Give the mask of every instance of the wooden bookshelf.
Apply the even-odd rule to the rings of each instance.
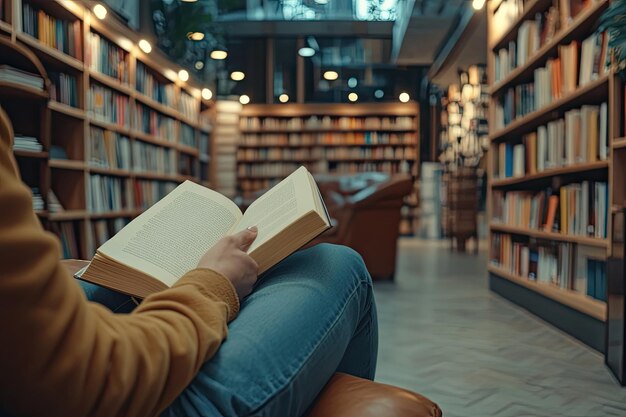
[[[419,109],[416,103],[391,103],[387,104],[306,104],[248,105],[243,107],[240,124],[241,139],[238,144],[237,157],[237,171],[239,191],[245,195],[267,188],[283,178],[299,165],[305,165],[314,174],[329,174],[346,175],[370,171],[411,174],[416,180],[419,172]],[[415,209],[403,208],[405,215],[401,230],[405,234],[414,234]]]
[[[79,0],[71,2],[60,0],[4,0],[10,13],[6,21],[0,21],[0,64],[8,64],[27,71],[40,73],[46,84],[44,91],[16,84],[0,83],[0,104],[9,113],[16,132],[37,137],[43,148],[36,152],[15,150],[23,180],[31,187],[37,187],[43,198],[46,208],[37,212],[45,228],[58,234],[66,244],[69,237],[76,248],[71,257],[91,258],[101,236],[95,236],[96,223],[107,222],[108,233],[112,235],[118,227],[144,211],[136,205],[137,187],[160,183],[160,190],[189,179],[207,186],[213,185],[212,147],[213,143],[214,102],[200,99],[200,87],[192,81],[185,83],[173,77],[180,68],[156,48],[149,54],[143,53],[137,46],[140,36],[110,13],[103,21],[96,18],[91,13],[92,2]],[[20,18],[22,5],[29,5],[75,29],[78,37],[69,52],[56,49],[30,31]],[[89,63],[91,33],[95,33],[125,54],[126,83],[101,71]],[[128,98],[126,123],[117,123],[89,107],[89,95],[92,84]],[[94,159],[101,157],[92,153],[92,128],[113,135],[114,139],[128,141],[127,167],[116,166],[119,161],[111,161],[108,165]],[[168,173],[157,171],[137,172],[132,144],[137,141],[170,152]],[[90,210],[95,189],[91,184],[93,176],[121,188],[124,206],[121,210],[106,208],[95,211]],[[142,131],[141,120],[134,116],[140,104],[171,120],[171,130],[167,130],[170,141]],[[52,73],[60,73],[73,78],[75,85],[75,102],[50,100]],[[171,101],[161,102],[138,87],[137,63],[171,93]],[[196,145],[201,134],[206,140],[206,149],[179,143],[182,123],[188,125]],[[32,127],[22,114],[42,105],[40,115]],[[63,211],[49,212],[51,190],[63,207]],[[179,103],[184,93],[190,97],[185,113]]]
[[[624,205],[626,192],[618,161],[626,161],[626,153],[619,157],[618,152],[626,151],[626,138],[618,138],[617,120],[623,113],[618,100],[620,86],[612,69],[583,85],[579,83],[579,67],[575,76],[577,88],[545,105],[511,121],[507,126],[497,125],[496,108],[511,88],[534,81],[535,71],[559,55],[559,47],[575,41],[581,42],[594,33],[598,19],[610,4],[610,0],[599,0],[590,2],[524,61],[524,65],[513,68],[496,82],[496,63],[501,49],[507,49],[512,41],[518,46],[518,32],[528,20],[539,24],[536,15],[545,15],[551,7],[558,7],[559,2],[548,0],[526,0],[523,9],[503,33],[501,21],[497,21],[497,11],[507,0],[488,2],[488,75],[490,87],[490,147],[488,169],[488,205],[490,261],[488,265],[490,288],[602,352],[606,342],[604,337],[607,308],[606,302],[571,289],[574,278],[582,278],[579,271],[587,271],[586,259],[607,260],[611,253],[611,209],[615,204]],[[599,107],[601,103],[607,103],[607,159],[577,160],[575,164],[565,165],[523,175],[499,178],[496,173],[501,143],[511,147],[523,145],[526,152],[528,135],[536,132],[539,127],[564,118],[567,112],[589,105]],[[530,196],[549,188],[558,197],[561,187],[584,181],[606,182],[607,201],[606,206],[607,237],[566,234],[556,230],[548,231],[504,224],[493,213],[498,211],[495,199],[508,192],[528,192]],[[494,265],[502,255],[502,246],[496,249],[496,243],[509,236],[513,243],[521,245],[532,252],[542,247],[554,249],[568,246],[574,259],[564,258],[570,261],[569,278],[558,278],[565,288],[525,278],[511,272],[514,267]],[[553,252],[561,275],[561,249]],[[524,172],[528,172],[528,155],[523,153]],[[593,258],[579,257],[579,251],[593,253]],[[506,260],[515,264],[518,254],[512,253]],[[578,60],[582,51],[578,48]]]

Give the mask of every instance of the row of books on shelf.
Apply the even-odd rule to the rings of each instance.
[[[92,235],[94,239],[94,244],[98,247],[102,245],[117,233],[130,222],[128,218],[120,217],[121,218],[110,219],[106,219],[92,220],[91,223]]]
[[[207,156],[207,158],[210,154],[210,138],[208,134],[203,132],[201,132],[199,136],[199,140],[198,147],[201,157],[203,156]]]
[[[516,240],[511,235],[494,233],[492,237],[490,259],[491,263],[515,275],[529,280],[580,293],[602,301],[606,301],[607,290],[606,263],[602,258],[602,254],[584,246],[571,243],[543,242]]]
[[[107,39],[94,32],[90,32],[88,36],[87,60],[87,64],[90,69],[94,70],[113,78],[122,83],[128,84],[129,80],[129,73],[128,54],[122,49]]]
[[[578,61],[577,43],[573,42],[568,45],[559,46],[559,57],[548,61],[545,67],[537,68],[534,72],[534,81],[530,83],[524,83],[507,89],[502,96],[496,102],[495,120],[497,128],[503,128],[516,119],[547,106],[555,101],[572,93],[577,89],[606,74],[606,68],[603,59],[596,59],[590,52]],[[581,69],[578,73],[579,64]]]
[[[179,184],[173,181],[145,180],[123,178],[94,174],[89,177],[89,189],[87,203],[88,210],[93,213],[103,213],[130,210],[134,208],[143,210],[148,208],[157,202],[175,188]]]
[[[176,155],[174,150],[136,141],[133,144],[133,170],[136,172],[149,172],[176,175]]]
[[[415,128],[414,118],[409,116],[385,117],[360,117],[311,116],[307,117],[292,117],[286,118],[264,117],[245,117],[241,119],[241,128],[245,130],[272,129],[299,130],[297,129],[405,129],[410,130]]]
[[[326,161],[295,163],[294,162],[270,163],[240,164],[237,169],[238,176],[243,177],[284,177],[288,175],[301,165],[305,165],[313,173],[354,174],[364,172],[382,172],[390,174],[408,173],[406,174],[416,175],[416,164],[412,161],[379,161],[357,162]]]
[[[41,211],[45,209],[45,203],[42,195],[38,187],[32,187],[31,190],[32,202],[33,210],[36,211]]]
[[[82,255],[79,248],[79,243],[80,223],[72,221],[56,223],[51,225],[51,229],[58,237],[61,243],[62,257],[68,259],[81,259]]]
[[[105,122],[112,123],[126,128],[130,128],[130,105],[128,96],[120,94],[108,88],[92,83],[87,96],[87,108],[93,117]]]
[[[560,233],[573,236],[585,236],[603,239],[607,237],[608,230],[608,188],[606,182],[583,181],[562,186],[557,190],[549,188],[538,192],[520,191],[512,191],[506,192],[493,190],[493,216],[494,222],[525,229]]]
[[[564,118],[554,120],[532,132],[523,136],[522,143],[517,144],[509,143],[501,143],[496,146],[498,151],[494,162],[494,178],[501,178],[519,177],[528,174],[533,174],[556,168],[606,160],[609,152],[608,135],[608,111],[607,102],[600,105],[587,105],[565,112]]]
[[[575,18],[587,7],[602,0],[554,0],[550,3],[550,7],[535,14],[535,16],[529,16],[534,20],[529,20],[521,23],[518,33],[518,42],[519,40],[519,34],[522,30],[522,26],[527,25],[523,31],[533,38],[532,43],[533,48],[537,49],[547,43],[560,31],[565,29],[570,26]],[[495,39],[498,39],[505,34],[525,11],[527,6],[531,5],[535,2],[527,0],[503,0],[498,7],[494,14],[492,28]]]
[[[164,181],[142,180],[134,180],[134,198],[135,208],[141,209],[143,210],[148,208],[157,202],[170,192],[174,190],[178,185],[176,182]]]
[[[91,166],[116,169],[131,170],[131,148],[130,139],[115,132],[109,131],[94,127],[90,127],[90,141],[89,139],[90,148],[89,153]]]
[[[77,81],[76,77],[72,75],[60,72],[49,72],[48,75],[50,79],[51,83],[50,98],[61,103],[77,108],[79,104]]]
[[[194,156],[184,153],[180,153],[178,159],[178,171],[180,175],[185,176],[190,176],[195,178],[199,177],[199,169],[200,167],[198,162]]]
[[[195,132],[194,128],[186,124],[182,123],[181,124],[180,139],[180,143],[184,145],[192,147],[196,147],[196,139]]]
[[[25,1],[22,5],[22,30],[46,45],[78,59],[82,61],[82,28],[79,20],[69,21],[56,18],[35,7]]]
[[[13,150],[17,150],[31,152],[39,152],[43,151],[43,147],[36,137],[21,134],[17,133],[14,138],[13,146]]]
[[[22,86],[33,88],[37,90],[43,91],[44,85],[44,81],[42,77],[36,74],[21,70],[8,65],[2,64],[4,65],[0,65],[0,82],[16,84]]]
[[[346,147],[334,147],[323,150],[319,148],[307,149],[254,148],[244,148],[238,150],[238,159],[241,161],[255,161],[262,162],[266,160],[278,161],[285,160],[338,159],[406,159],[411,160],[417,158],[417,150],[413,147],[388,147],[368,148]]]
[[[178,108],[180,112],[184,115],[189,119],[196,120],[199,114],[199,102],[192,96],[185,92],[186,91],[181,90],[179,98]]]
[[[136,76],[136,89],[143,94],[162,104],[170,107],[174,106],[175,100],[175,85],[172,83],[161,83],[141,61],[137,61]]]
[[[174,142],[176,138],[176,120],[151,109],[149,107],[142,104],[137,104],[134,108],[134,126],[136,128],[144,133],[157,137],[169,142]]]
[[[370,132],[346,132],[344,133],[303,133],[281,134],[265,134],[261,135],[251,134],[243,134],[240,142],[244,145],[253,146],[272,146],[279,145],[300,146],[323,145],[413,145],[417,142],[415,135],[410,133],[392,133]]]

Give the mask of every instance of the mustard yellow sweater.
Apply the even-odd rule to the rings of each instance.
[[[173,288],[150,296],[130,315],[116,315],[103,307],[87,301],[79,285],[60,263],[60,247],[56,238],[43,230],[33,211],[30,190],[20,181],[11,147],[13,133],[3,120],[7,117],[0,108],[0,407],[13,416],[155,416],[175,399],[192,379],[203,363],[214,355],[227,333],[227,323],[238,314],[239,303],[235,290],[226,278],[208,269],[198,269],[188,272]]]

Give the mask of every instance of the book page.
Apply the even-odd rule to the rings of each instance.
[[[171,286],[185,273],[195,268],[202,255],[230,230],[241,217],[241,212],[233,202],[220,194],[192,182],[186,181],[157,203],[130,223],[115,236],[98,249],[98,253],[145,273]]]
[[[263,195],[250,205],[235,228],[233,234],[250,226],[258,226],[258,235],[248,251],[250,253],[308,212],[316,208],[308,172],[305,168],[301,167]]]

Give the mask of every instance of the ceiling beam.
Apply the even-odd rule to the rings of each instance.
[[[394,23],[392,33],[392,41],[391,62],[393,63],[397,62],[411,18],[416,5],[416,0],[407,0],[404,4],[404,9],[398,12],[398,17]],[[426,1],[422,0],[422,8]]]

